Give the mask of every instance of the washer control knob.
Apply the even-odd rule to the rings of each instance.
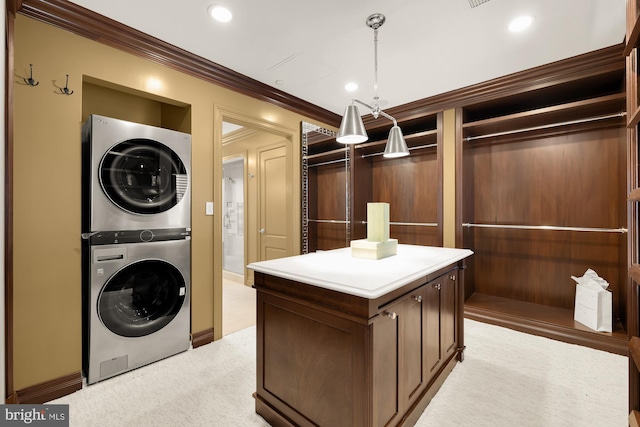
[[[140,234],[140,240],[144,242],[150,242],[153,240],[154,236],[153,232],[150,230],[143,230]]]

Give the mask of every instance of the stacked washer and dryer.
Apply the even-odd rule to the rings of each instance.
[[[91,114],[82,129],[83,153],[82,230],[83,246],[83,368],[88,385],[187,350],[190,346],[191,218],[191,136],[184,133]]]

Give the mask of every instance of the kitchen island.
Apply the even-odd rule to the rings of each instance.
[[[464,348],[463,321],[464,296],[463,273],[466,258],[472,254],[471,250],[409,245],[398,245],[397,255],[377,260],[352,257],[350,248],[346,248],[254,263],[247,266],[255,272],[254,285],[257,291],[257,390],[255,394],[256,412],[274,426],[384,426],[413,425],[458,361],[462,361]]]

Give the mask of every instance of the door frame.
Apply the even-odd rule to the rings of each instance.
[[[292,129],[262,118],[250,115],[244,112],[220,105],[214,105],[213,137],[214,145],[213,149],[214,165],[213,177],[214,187],[213,246],[213,318],[214,340],[221,339],[223,335],[222,330],[222,260],[223,255],[221,238],[222,228],[222,143],[223,139],[222,130],[222,122],[229,122],[260,131],[281,136],[291,144],[291,158],[294,183],[300,182],[301,145],[300,140],[300,129]],[[300,186],[293,184],[292,206],[294,222],[294,226],[292,238],[295,242],[300,240],[301,196]],[[293,245],[293,251],[299,250],[299,245]]]

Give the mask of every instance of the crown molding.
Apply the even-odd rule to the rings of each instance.
[[[334,127],[339,127],[341,116],[269,86],[120,23],[65,0],[7,0],[7,8],[16,7],[21,14],[130,53],[176,70],[254,98],[262,100]],[[530,91],[611,72],[624,72],[625,63],[623,54],[624,44],[616,45],[573,57],[415,101],[385,110],[400,123],[446,110],[524,93]],[[368,115],[363,119],[367,129],[375,129],[386,125]]]
[[[272,104],[330,125],[337,125],[340,121],[340,116],[301,99],[276,89],[208,60],[82,7],[68,1],[60,0],[23,0],[20,5],[20,0],[6,0],[10,3],[16,3],[15,7],[19,7],[18,12],[23,15],[68,31],[195,77],[240,93]]]
[[[610,73],[619,73],[624,77],[625,63],[625,58],[623,54],[624,44],[616,45],[515,73],[412,102],[385,110],[389,114],[396,118],[399,123],[429,115],[452,108],[461,107],[516,95],[565,83]],[[386,126],[386,124],[375,124],[373,116],[368,116],[363,120],[367,130]]]

